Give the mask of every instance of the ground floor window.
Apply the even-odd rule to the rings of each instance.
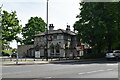
[[[56,46],[56,53],[60,53],[60,45],[58,43]]]
[[[54,52],[54,46],[55,45],[51,44],[50,49],[50,53],[53,54]]]

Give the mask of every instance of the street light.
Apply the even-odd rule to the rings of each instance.
[[[48,1],[50,0],[47,0],[47,11],[46,18],[47,24],[46,28],[48,31]]]
[[[18,54],[18,41],[17,44],[17,48],[16,59],[16,64],[18,64],[18,57],[19,59]]]
[[[45,48],[46,52],[46,54],[45,52],[46,56],[46,61],[48,61],[48,37],[47,39],[48,35],[48,1],[50,0],[47,0],[47,7],[46,11],[47,9],[46,14],[46,23],[47,21],[46,30],[46,47],[45,45],[46,49]]]

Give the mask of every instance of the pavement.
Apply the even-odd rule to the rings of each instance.
[[[4,61],[2,62],[2,66],[16,65],[31,65],[42,64],[63,64],[70,63],[70,64],[75,62],[75,63],[79,62],[77,63],[81,62],[82,64],[87,63],[93,62],[91,63],[95,62],[93,63],[98,62],[96,63],[104,61],[105,63],[105,59],[103,58],[100,59],[86,59],[72,60],[64,60],[66,59],[62,60],[58,60],[54,59],[55,60],[50,60],[50,59],[47,61],[43,60],[45,61],[39,59],[34,61],[33,59],[27,59],[26,61],[24,60],[18,61],[18,64],[16,64],[16,61],[15,60],[9,61]],[[108,62],[108,61],[107,60],[107,62]],[[111,61],[110,60],[110,62],[111,62]]]

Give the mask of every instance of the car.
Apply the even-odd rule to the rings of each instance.
[[[106,58],[107,60],[112,59],[120,59],[120,50],[111,50],[113,51],[108,51],[106,54]]]
[[[10,56],[13,58],[16,58],[17,54],[16,56],[16,53],[14,53]]]

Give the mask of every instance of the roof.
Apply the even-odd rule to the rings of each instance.
[[[68,31],[61,29],[57,29],[59,30],[48,31],[48,34],[54,34],[59,33],[57,34],[62,33],[63,33],[71,35],[74,35],[72,36],[76,35],[76,33],[72,31]],[[42,32],[44,33],[40,33],[34,36],[42,36],[46,34],[46,32]]]

